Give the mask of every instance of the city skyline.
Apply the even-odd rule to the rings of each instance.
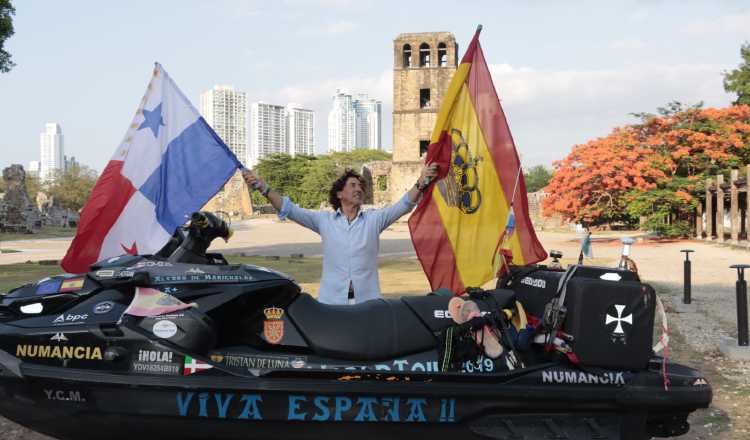
[[[211,84],[233,84],[253,100],[278,103],[297,102],[321,116],[329,111],[331,93],[337,88],[361,90],[382,99],[382,144],[385,150],[392,146],[393,38],[404,32],[450,31],[455,35],[461,56],[478,23],[483,23],[482,44],[492,76],[525,166],[549,165],[567,155],[573,146],[607,134],[617,126],[637,122],[630,113],[651,112],[673,100],[691,104],[704,100],[706,108],[728,106],[734,97],[722,89],[722,73],[740,64],[739,47],[750,38],[750,9],[746,3],[728,0],[720,3],[628,0],[611,4],[582,0],[578,9],[558,2],[475,2],[471,8],[458,8],[446,1],[396,3],[343,0],[289,0],[267,3],[221,0],[209,4],[186,1],[177,14],[171,5],[138,0],[113,7],[103,4],[88,4],[86,18],[64,4],[28,2],[16,3],[15,34],[5,44],[17,66],[0,80],[2,133],[0,166],[36,160],[39,126],[46,121],[56,121],[64,127],[67,152],[100,171],[120,141],[155,60],[163,63],[192,102]],[[327,147],[327,117],[317,117],[315,122],[316,154]],[[211,22],[213,31],[197,36],[196,31]],[[278,33],[280,25],[291,32]],[[574,11],[586,9],[586,17]]]

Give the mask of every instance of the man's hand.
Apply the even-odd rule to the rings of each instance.
[[[242,169],[242,175],[245,181],[251,190],[254,189],[263,188],[264,184],[263,180],[259,177],[255,175],[254,171],[247,169]]]
[[[416,184],[409,190],[408,195],[409,201],[412,203],[416,203],[424,190],[426,189],[425,178],[434,179],[438,174],[439,169],[437,163],[431,163],[422,168],[420,176]]]
[[[434,179],[438,174],[438,164],[433,162],[425,166],[421,171],[419,181],[424,183],[425,177],[429,177],[430,179]]]

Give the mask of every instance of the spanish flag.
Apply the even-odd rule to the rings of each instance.
[[[547,255],[535,233],[529,216],[525,185],[518,155],[479,42],[480,27],[474,36],[451,82],[439,112],[425,163],[439,163],[439,173],[409,220],[410,233],[418,257],[433,289],[446,288],[457,294],[465,291],[467,287],[478,287],[494,278],[504,264],[522,265],[535,263],[546,259]]]

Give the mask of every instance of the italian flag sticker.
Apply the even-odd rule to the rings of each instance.
[[[201,361],[193,358],[189,356],[185,356],[184,363],[183,376],[187,376],[191,375],[200,371],[207,370],[213,368],[210,364]]]

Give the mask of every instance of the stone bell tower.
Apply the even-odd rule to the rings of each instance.
[[[428,32],[426,33],[405,33],[397,36],[393,44],[394,61],[393,88],[393,163],[388,187],[391,200],[395,201],[417,181],[442,101],[458,64],[458,46],[452,33],[446,32]]]

